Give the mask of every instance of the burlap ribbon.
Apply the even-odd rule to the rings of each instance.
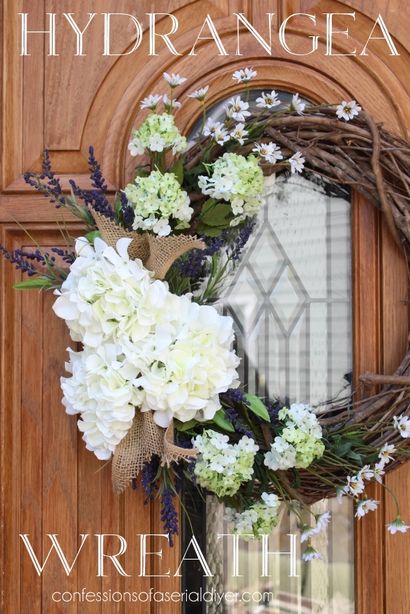
[[[136,478],[146,462],[156,455],[161,459],[161,463],[168,466],[173,462],[196,458],[198,450],[182,448],[174,444],[174,429],[173,421],[167,429],[160,428],[154,421],[152,411],[141,412],[138,408],[133,423],[126,436],[115,449],[112,465],[112,477],[114,492],[121,493],[128,487],[132,479]],[[156,279],[164,279],[167,272],[175,260],[188,251],[195,249],[204,249],[205,244],[196,237],[183,235],[164,237],[160,237],[145,233],[130,232],[117,225],[112,221],[92,210],[98,228],[104,241],[109,245],[115,247],[118,240],[122,238],[128,238],[132,240],[128,249],[129,256],[133,259],[140,259],[146,268],[154,272]]]

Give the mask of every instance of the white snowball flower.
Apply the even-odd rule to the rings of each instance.
[[[243,68],[245,69],[241,69],[234,72],[232,78],[236,83],[248,83],[254,79],[257,75],[257,71],[256,71],[252,68]]]
[[[291,156],[288,161],[290,165],[292,174],[300,173],[303,171],[305,163],[305,158],[304,158],[302,153],[301,152],[297,152]]]
[[[162,99],[162,95],[150,95],[142,100],[140,104],[141,109],[149,109],[155,111],[159,103]]]
[[[187,79],[187,78],[182,77],[178,74],[173,73],[171,74],[164,72],[163,77],[168,84],[169,84],[171,88],[175,88],[181,85],[188,80]]]
[[[272,470],[274,471],[285,470],[296,466],[296,450],[293,445],[288,443],[281,437],[277,436],[271,446],[271,450],[267,452],[264,457],[264,464]]]
[[[392,522],[386,525],[388,530],[390,534],[395,534],[399,532],[402,533],[406,533],[410,528],[410,526],[405,524],[400,517],[401,516],[397,516],[395,520]]]
[[[400,435],[404,438],[409,438],[410,436],[410,417],[402,415],[398,417],[396,415],[394,418],[394,427],[399,431]]]
[[[280,501],[278,496],[276,494],[272,493],[268,493],[264,492],[263,494],[262,492],[261,498],[265,504],[269,507],[273,507],[276,508],[280,505]]]
[[[306,105],[306,103],[301,100],[299,95],[298,93],[294,95],[293,94],[292,100],[290,106],[290,110],[295,112],[299,114],[302,114],[305,109]]]
[[[352,100],[348,102],[343,100],[340,105],[338,105],[336,110],[336,114],[339,119],[343,119],[347,121],[354,119],[354,117],[358,116],[361,110],[362,110],[361,106],[357,104],[356,100]]]
[[[204,101],[209,90],[209,86],[205,86],[196,90],[189,94],[188,95],[189,98],[192,98],[202,102]]]
[[[252,151],[258,154],[262,158],[271,164],[275,164],[278,161],[283,159],[283,155],[281,151],[279,146],[272,142],[268,143],[256,144]]]
[[[379,502],[371,499],[364,499],[360,501],[359,501],[357,505],[355,516],[358,518],[360,518],[364,516],[371,511],[375,511],[377,509]]]
[[[225,106],[225,110],[228,117],[233,119],[238,122],[245,122],[247,117],[248,117],[252,114],[248,111],[249,107],[249,103],[242,100],[240,96],[231,98]]]

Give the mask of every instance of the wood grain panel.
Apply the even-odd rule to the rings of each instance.
[[[306,0],[259,0],[161,0],[157,2],[126,0],[119,6],[114,0],[71,0],[4,0],[2,10],[2,81],[0,205],[0,238],[10,248],[29,244],[25,235],[12,224],[16,220],[28,226],[37,241],[45,246],[60,242],[53,223],[64,220],[75,233],[80,227],[24,185],[22,172],[39,168],[42,148],[49,145],[65,186],[72,175],[83,186],[87,186],[87,146],[94,142],[112,193],[131,175],[133,163],[126,150],[131,127],[142,118],[138,103],[147,93],[166,91],[160,76],[165,69],[190,77],[180,95],[208,82],[211,86],[211,103],[236,91],[230,73],[248,63],[259,70],[255,86],[297,91],[314,100],[335,101],[344,96],[353,96],[389,128],[408,136],[410,121],[410,83],[406,77],[410,64],[408,36],[410,17],[405,0],[350,0],[345,2]],[[51,296],[34,293],[21,294],[10,291],[19,274],[1,262],[1,512],[3,535],[1,554],[2,610],[5,614],[51,612],[179,612],[179,606],[111,603],[63,606],[50,603],[51,590],[83,588],[86,579],[87,590],[146,590],[152,586],[166,590],[179,587],[179,581],[139,578],[139,533],[164,531],[158,517],[159,503],[144,507],[141,489],[116,498],[111,490],[110,471],[85,450],[73,418],[66,417],[60,403],[59,381],[68,341],[65,326],[50,315]],[[249,33],[242,35],[242,56],[217,57],[213,41],[202,41],[197,58],[171,56],[161,47],[158,57],[147,59],[147,39],[136,55],[101,59],[101,19],[90,27],[96,44],[86,44],[86,58],[71,58],[75,36],[66,24],[60,24],[59,58],[45,58],[43,37],[30,37],[32,57],[18,57],[18,11],[35,15],[35,27],[43,28],[45,11],[81,13],[110,11],[143,14],[147,12],[174,12],[182,26],[173,41],[182,53],[189,51],[206,14],[210,12],[231,55],[236,50],[236,23],[230,14],[244,11],[265,36],[267,27],[266,12],[276,12],[273,56],[269,57]],[[356,197],[353,209],[355,302],[355,371],[393,372],[406,345],[408,332],[406,274],[401,257],[372,207]],[[370,494],[382,502],[380,511],[357,524],[357,614],[400,614],[409,611],[409,537],[386,536],[384,525],[393,515],[391,500],[378,487]],[[319,53],[307,57],[286,55],[276,41],[277,22],[294,12],[347,12],[358,11],[354,27],[347,21],[354,39],[359,40],[380,11],[401,46],[399,59],[387,55],[384,43],[372,44],[372,54],[364,58],[326,58],[323,53],[324,23],[321,19],[316,32],[321,36]],[[114,533],[126,536],[129,548],[122,560],[130,578],[120,577],[107,562],[107,578],[97,578],[95,541],[89,543],[79,558],[73,578],[67,578],[53,554],[43,580],[39,580],[19,540],[18,532],[29,532],[41,557],[48,548],[43,533],[58,532],[69,559],[79,543],[79,533]],[[398,494],[404,510],[410,510],[409,466],[401,467],[386,479]],[[288,40],[292,49],[306,48],[306,22],[293,21]],[[177,116],[180,128],[188,131],[199,111],[194,101],[189,101]],[[114,19],[113,38],[123,52],[129,47],[133,32]],[[163,567],[175,568],[180,546],[173,550],[164,547]],[[351,42],[337,38],[336,49],[346,51]],[[169,23],[165,17],[158,25],[159,31],[166,31]],[[149,568],[154,574],[160,563],[153,558]],[[114,539],[108,546],[112,551],[117,545]]]

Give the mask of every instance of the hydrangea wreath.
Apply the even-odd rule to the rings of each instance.
[[[285,504],[298,517],[305,561],[320,557],[310,539],[324,529],[331,518],[328,512],[316,517],[309,508],[312,502],[334,495],[353,498],[358,519],[377,508],[378,502],[366,497],[366,483],[383,480],[384,473],[407,457],[410,438],[408,358],[395,375],[379,382],[387,384],[377,396],[357,403],[351,399],[314,408],[307,404],[257,397],[241,389],[236,369],[240,361],[233,349],[233,321],[218,310],[218,296],[238,262],[255,225],[263,197],[264,175],[281,172],[318,174],[327,181],[353,186],[384,211],[393,233],[406,252],[409,244],[410,145],[379,127],[353,100],[336,105],[309,106],[296,93],[286,109],[275,91],[262,93],[256,101],[257,111],[251,112],[248,93],[256,72],[247,67],[232,76],[246,91],[227,102],[223,123],[207,117],[208,86],[191,93],[203,110],[203,124],[196,142],[188,147],[175,122],[174,111],[181,106],[174,91],[186,80],[178,75],[164,75],[171,89],[168,96],[151,95],[140,103],[150,114],[133,134],[129,146],[130,154],[140,157],[133,180],[109,200],[107,186],[91,146],[89,153],[92,189],[84,190],[71,180],[71,194],[64,191],[45,151],[42,173],[26,173],[26,182],[49,198],[58,208],[64,207],[84,222],[84,235],[48,251],[2,250],[4,257],[30,278],[16,285],[20,289],[52,289],[57,296],[53,311],[66,322],[76,348],[69,350],[68,375],[60,380],[67,414],[75,414],[87,448],[103,461],[113,458],[116,491],[140,478],[148,500],[157,495],[162,499],[162,518],[171,543],[179,528],[173,502],[186,478],[202,493],[213,493],[226,505],[226,514],[238,534],[266,535],[278,522],[280,504]],[[409,528],[398,512],[387,527],[391,533],[404,532]]]

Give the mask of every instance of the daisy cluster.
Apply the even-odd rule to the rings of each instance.
[[[248,508],[241,512],[229,507],[225,509],[225,520],[229,522],[233,523],[233,533],[240,535],[244,538],[260,538],[264,535],[269,535],[272,531],[279,521],[279,510],[281,502],[276,494],[263,492],[261,496],[261,499]]]
[[[92,246],[84,237],[76,241],[76,258],[54,304],[54,312],[67,323],[73,341],[82,342],[84,350],[78,352],[70,351],[70,361],[66,368],[72,377],[62,378],[63,402],[69,414],[80,414],[79,427],[88,448],[100,459],[108,459],[131,426],[137,407],[142,412],[152,410],[155,422],[165,428],[174,417],[184,422],[194,418],[198,420],[210,420],[220,407],[219,393],[238,385],[236,368],[239,360],[231,348],[234,337],[231,318],[219,315],[214,308],[193,303],[190,295],[177,296],[169,292],[167,284],[155,279],[139,260],[131,261],[127,253],[130,239],[119,239],[116,250],[97,238]]]
[[[276,436],[271,446],[271,450],[265,454],[264,462],[267,467],[274,471],[281,470],[286,470],[292,468],[307,468],[316,459],[320,458],[323,454],[325,447],[322,438],[322,430],[317,418],[313,410],[309,405],[299,404],[294,404],[289,407],[281,409],[278,416],[282,429],[280,435]]]
[[[385,443],[379,451],[377,462],[373,465],[365,465],[355,474],[347,477],[347,481],[345,485],[337,489],[338,499],[346,495],[354,499],[356,506],[356,510],[355,517],[362,518],[370,512],[378,510],[379,502],[366,496],[365,490],[367,482],[375,481],[382,485],[386,467],[390,462],[394,460],[398,450],[394,444]],[[393,417],[393,429],[397,430],[404,439],[410,438],[410,417],[403,415]],[[399,532],[405,533],[410,527],[404,523],[400,516],[399,510],[397,506],[397,516],[391,523],[387,524],[388,531],[392,534]]]
[[[198,484],[204,488],[214,493],[219,497],[234,495],[243,483],[248,481],[252,478],[254,471],[253,467],[255,456],[259,448],[251,438],[244,436],[235,444],[229,444],[229,437],[211,430],[205,430],[202,435],[198,435],[193,441],[193,445],[199,451],[199,455],[195,463],[194,472]]]

